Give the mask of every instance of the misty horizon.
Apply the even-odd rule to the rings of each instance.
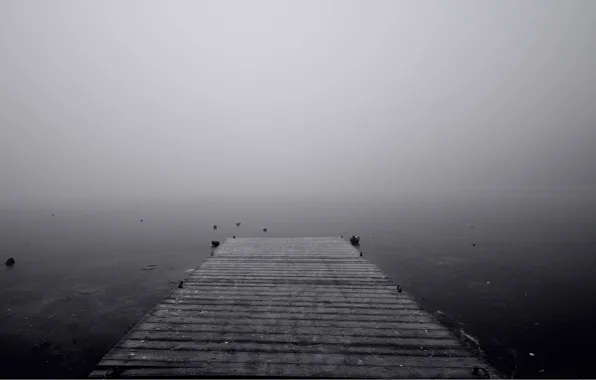
[[[250,1],[154,2],[3,1],[0,5],[0,123],[3,132],[0,141],[0,203],[50,202],[67,200],[306,197],[322,198],[397,197],[405,194],[516,193],[593,194],[596,189],[596,124],[596,50],[593,43],[596,3],[587,1],[474,2],[466,1],[443,3],[380,1]]]

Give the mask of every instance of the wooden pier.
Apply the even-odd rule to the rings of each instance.
[[[467,349],[453,334],[419,306],[404,292],[398,292],[395,284],[345,240],[337,238],[243,238],[228,239],[190,275],[123,338],[100,362],[90,377],[346,377],[369,378],[498,378],[496,371]]]

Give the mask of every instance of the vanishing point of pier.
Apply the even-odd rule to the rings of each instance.
[[[275,377],[476,378],[499,377],[496,371],[470,350],[451,332],[420,306],[350,244],[340,238],[254,238],[228,239],[160,303],[151,310],[100,362],[90,377]]]

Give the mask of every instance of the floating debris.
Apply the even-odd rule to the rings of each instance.
[[[13,266],[15,263],[15,259],[12,257],[9,258],[9,259],[5,261],[5,265],[8,266]]]
[[[359,235],[352,235],[350,239],[350,243],[355,246],[359,245],[360,238]]]
[[[220,242],[218,241],[212,241],[211,243],[214,248],[219,246],[220,244]]]

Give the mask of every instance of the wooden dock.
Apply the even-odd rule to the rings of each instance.
[[[100,362],[90,377],[333,377],[382,378],[499,378],[495,370],[471,352],[449,331],[404,292],[398,292],[395,284],[345,240],[334,238],[255,238],[228,239],[190,275],[123,338]]]

